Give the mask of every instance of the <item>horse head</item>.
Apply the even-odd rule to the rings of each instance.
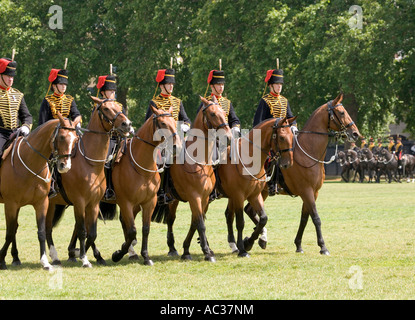
[[[290,128],[293,123],[297,117],[292,118],[288,119],[285,117],[276,120],[272,128],[271,143],[271,152],[277,155],[280,159],[279,164],[282,169],[286,169],[291,167],[293,163],[293,134]]]
[[[341,133],[341,135],[345,136],[349,142],[354,142],[361,136],[359,131],[357,127],[344,107],[342,103],[343,98],[343,94],[341,93],[332,101],[328,101],[327,105],[329,116],[329,128],[333,130]]]
[[[62,174],[68,172],[71,168],[71,158],[72,150],[75,144],[78,139],[78,135],[76,133],[76,125],[80,122],[80,118],[79,118],[73,122],[69,120],[64,118],[58,111],[57,114],[59,122],[56,128],[51,140],[51,147],[53,151],[53,155],[57,162],[57,168],[58,172]]]
[[[340,166],[344,166],[347,162],[346,157],[346,155],[344,151],[339,151],[337,157],[336,162],[340,164]]]
[[[172,114],[173,110],[172,105],[166,113],[164,110],[155,108],[154,106],[150,105],[152,109],[153,113],[152,121],[153,125],[153,140],[160,141],[164,140],[167,141],[167,150],[175,156],[180,153],[182,146],[182,140],[178,138],[177,131],[177,123],[174,118]]]
[[[215,129],[218,133],[219,136],[226,136],[227,142],[229,146],[231,141],[232,135],[229,125],[226,120],[225,115],[225,111],[221,107],[218,102],[215,96],[212,96],[212,100],[209,101],[203,97],[200,98],[203,104],[201,110],[203,114],[205,129]]]
[[[97,110],[103,127],[107,131],[115,130],[123,136],[127,136],[131,132],[132,126],[131,122],[122,112],[122,107],[120,104],[116,103],[114,99],[102,99],[95,97],[91,96],[91,98],[97,105],[95,110]]]

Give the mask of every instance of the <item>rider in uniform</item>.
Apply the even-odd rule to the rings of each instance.
[[[389,138],[388,150],[391,154],[392,153],[395,151],[395,144],[394,139],[391,135]]]
[[[268,70],[266,75],[265,80],[270,90],[270,92],[261,98],[254,117],[253,126],[254,127],[264,120],[272,118],[282,118],[287,117],[288,119],[294,117],[293,115],[287,98],[281,95],[282,87],[284,82],[283,77],[283,69],[278,69]],[[275,173],[268,183],[268,192],[270,196],[276,195],[277,187],[277,176]],[[294,135],[297,131],[296,120],[291,127]]]
[[[181,131],[185,133],[190,130],[191,122],[187,115],[182,102],[180,99],[172,95],[175,83],[175,70],[171,68],[169,69],[162,69],[158,70],[156,78],[157,85],[156,92],[159,86],[162,92],[158,95],[153,97],[149,104],[157,109],[161,109],[168,112],[172,106],[172,115],[175,120],[181,122],[180,127]],[[166,172],[169,170],[165,170],[160,174],[161,178],[161,182],[158,194],[158,199],[159,203],[166,203],[170,200],[165,193],[165,188],[167,184]],[[146,115],[146,121],[153,113],[151,107],[149,105]]]
[[[368,146],[365,138],[363,138],[361,139],[361,143],[360,147],[361,149],[366,148],[368,147],[366,146]]]
[[[403,153],[403,146],[401,137],[398,136],[397,138],[397,142],[395,146],[395,155],[397,159],[398,165],[398,171],[401,175],[403,171],[402,165]]]
[[[24,99],[24,94],[12,87],[14,79],[16,73],[17,63],[8,58],[1,58],[0,61],[0,157],[3,153],[3,149],[9,140],[12,133],[18,131],[21,135],[26,136],[30,133],[32,126],[33,119],[28,109]]]
[[[42,102],[40,107],[38,125],[42,125],[49,120],[58,118],[57,113],[58,111],[64,118],[69,118],[73,121],[79,118],[80,121],[79,126],[81,126],[82,117],[77,107],[74,99],[71,95],[65,94],[68,84],[68,72],[64,69],[52,69],[48,78],[50,83],[48,92]],[[53,90],[53,94],[48,95],[50,88]]]
[[[106,185],[106,190],[104,195],[104,199],[108,201],[112,201],[116,199],[115,193],[113,189],[112,180],[112,168],[115,158],[117,152],[117,148],[120,144],[119,142],[120,136],[115,133],[111,135],[110,139],[108,152],[107,159],[112,155],[111,159],[105,163]],[[115,100],[117,87],[116,82],[116,76],[112,75],[99,76],[97,85],[98,95],[100,95],[102,99],[106,99]],[[119,105],[123,113],[123,114],[127,114],[122,104],[117,101],[114,101],[115,104]],[[129,133],[133,134],[133,130]]]
[[[49,83],[48,91],[40,106],[38,124],[39,126],[52,119],[58,119],[57,112],[59,112],[64,118],[69,118],[73,121],[80,118],[77,127],[80,128],[81,126],[82,117],[77,107],[73,97],[65,93],[68,85],[68,72],[64,69],[52,69],[48,77]],[[53,172],[49,195],[49,198],[56,196],[58,192],[58,188],[56,183],[57,177],[57,173],[55,169]],[[52,87],[53,94],[49,95],[49,91]]]

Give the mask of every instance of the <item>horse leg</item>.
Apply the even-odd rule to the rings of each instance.
[[[225,215],[228,231],[228,244],[232,251],[232,253],[239,253],[239,251],[236,245],[236,241],[234,236],[233,227],[233,223],[235,215],[233,209],[230,209],[230,204],[228,200],[228,205],[225,211]]]
[[[267,222],[268,218],[265,212],[264,208],[264,204],[261,195],[258,195],[258,197],[254,197],[250,199],[248,199],[253,207],[254,211],[259,213],[259,219],[254,231],[251,235],[251,237],[244,239],[244,246],[246,251],[247,251],[251,250],[254,243],[262,233],[265,226]]]
[[[297,232],[296,238],[295,238],[294,242],[296,246],[296,252],[299,253],[304,253],[304,252],[301,245],[302,241],[303,234],[308,221],[309,215],[309,213],[305,210],[305,206],[304,203],[303,203],[301,216],[299,228]]]
[[[182,260],[192,260],[191,253],[190,255],[189,249],[191,242],[191,241],[196,230],[196,225],[193,220],[193,216],[192,219],[192,221],[187,235],[183,243],[183,250],[184,248],[183,254],[181,257]]]
[[[88,250],[91,246],[93,250],[93,254],[97,261],[98,265],[106,265],[106,263],[95,244],[97,236],[97,222],[99,211],[99,204],[94,205],[94,206],[86,208],[85,224],[86,226],[87,235],[85,247],[85,254]]]
[[[6,233],[5,242],[3,246],[0,251],[0,270],[7,270],[5,259],[10,244],[17,240],[15,239],[18,226],[18,222],[17,222],[19,210],[17,206],[5,203],[4,208],[6,219]]]
[[[239,251],[238,256],[241,257],[249,257],[249,255],[245,249],[244,244],[243,237],[243,233],[244,225],[245,225],[243,212],[243,207],[239,206],[235,206],[233,205],[235,208],[236,225],[237,233],[237,247]]]
[[[49,250],[49,254],[52,260],[52,265],[61,265],[61,261],[59,260],[58,255],[56,249],[54,245],[53,236],[52,238],[53,227],[54,205],[49,204],[46,216],[45,226],[46,232],[46,239]]]
[[[167,244],[169,248],[168,256],[178,256],[178,253],[175,247],[175,242],[173,230],[173,225],[175,221],[176,217],[176,212],[179,202],[178,200],[172,202],[169,206],[169,213],[167,217],[167,224],[168,228],[167,235]]]
[[[52,265],[48,262],[48,259],[46,253],[46,236],[45,223],[48,205],[49,201],[47,197],[45,197],[44,201],[43,201],[35,207],[36,215],[36,219],[38,231],[38,237],[40,248],[40,261],[42,266],[44,270],[51,270],[53,269]]]
[[[21,262],[18,256],[17,243],[15,238],[12,244],[11,252],[13,259],[12,265],[15,266],[20,266],[21,264]]]
[[[86,235],[85,220],[84,216],[85,208],[81,209],[76,207],[74,207],[75,217],[76,222],[75,225],[76,235],[79,240],[80,244],[80,249],[79,253],[83,268],[84,267],[92,267],[91,263],[88,260],[86,254],[86,249],[85,245]],[[71,241],[70,246],[68,249],[70,248],[73,249],[73,253],[75,253],[74,247],[75,247],[76,240],[75,233],[72,237]]]
[[[80,250],[76,249],[76,242],[78,239],[78,232],[76,222],[75,224],[72,236],[70,242],[68,246],[68,261],[71,262],[77,262],[77,259],[75,258],[79,257],[79,251]]]
[[[128,203],[119,203],[121,215],[120,213],[120,219],[124,235],[125,241],[122,245],[120,250],[115,251],[112,256],[112,260],[115,262],[119,262],[122,258],[130,249],[133,241],[136,241],[136,233],[137,235],[135,224],[135,218],[132,206]]]
[[[157,198],[155,196],[154,199],[143,205],[142,206],[142,241],[141,254],[144,259],[144,265],[151,266],[155,263],[150,259],[148,252],[148,239],[150,231],[151,216],[152,216],[154,209],[156,205]]]

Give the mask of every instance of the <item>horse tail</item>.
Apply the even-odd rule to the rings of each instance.
[[[52,227],[56,227],[60,221],[65,211],[67,206],[65,205],[55,205],[54,216],[53,215]]]
[[[101,215],[99,215],[99,219],[104,220],[114,220],[114,219],[116,216],[116,204],[100,201],[99,206],[101,213]]]
[[[168,217],[170,213],[169,204],[161,204],[157,203],[155,208],[153,212],[151,220],[155,222],[160,223],[167,224],[167,217]]]

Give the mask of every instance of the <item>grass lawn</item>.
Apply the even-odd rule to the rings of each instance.
[[[267,199],[266,208],[268,216],[268,247],[263,251],[257,244],[253,247],[250,258],[239,258],[230,252],[227,242],[227,234],[224,213],[226,198],[211,203],[206,221],[208,242],[216,255],[217,263],[206,263],[195,237],[191,247],[193,261],[183,262],[178,258],[167,257],[166,225],[152,223],[150,233],[149,252],[154,264],[153,268],[144,266],[141,258],[138,263],[129,261],[127,256],[116,264],[111,261],[111,254],[121,247],[123,236],[119,220],[99,222],[97,245],[108,265],[104,267],[97,266],[91,251],[88,256],[94,267],[90,269],[83,269],[80,262],[74,264],[67,262],[67,249],[74,223],[72,208],[68,209],[60,224],[54,231],[54,239],[63,267],[52,272],[42,271],[39,261],[39,250],[34,212],[32,207],[25,207],[20,212],[17,240],[22,266],[12,267],[10,249],[6,261],[9,270],[0,271],[0,299],[177,299],[224,300],[325,299],[341,300],[358,299],[415,299],[415,184],[410,183],[374,184],[344,183],[328,180],[320,191],[317,206],[322,222],[322,232],[331,256],[320,256],[314,226],[310,219],[303,238],[304,254],[296,254],[293,242],[299,223],[302,199],[285,196],[277,196]],[[181,246],[189,227],[190,215],[188,204],[180,203],[175,226],[176,248],[182,253]],[[5,222],[3,208],[1,204],[0,227],[0,240],[5,240]],[[139,242],[135,251],[140,252],[141,222],[139,215],[136,220]],[[245,216],[245,234],[251,233],[253,229],[250,219]]]

